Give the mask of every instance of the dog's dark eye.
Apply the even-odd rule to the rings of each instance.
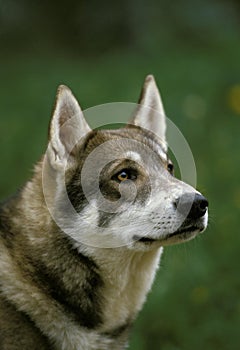
[[[125,169],[123,170],[122,170],[112,177],[112,179],[118,181],[118,182],[122,182],[128,180],[134,180],[138,177],[137,176],[136,172],[130,169]]]
[[[171,175],[172,174],[173,176],[174,172],[174,166],[170,161],[167,166],[167,168]]]
[[[123,171],[117,175],[118,180],[120,181],[124,181],[128,179],[129,179],[129,174],[125,171]]]

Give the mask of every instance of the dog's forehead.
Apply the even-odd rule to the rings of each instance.
[[[104,150],[112,153],[121,154],[125,158],[129,158],[137,162],[138,162],[147,156],[151,157],[151,154],[157,154],[163,161],[167,161],[167,155],[165,145],[157,136],[149,132],[137,127],[132,127],[130,128],[125,128],[113,130],[101,130],[93,131],[90,133],[85,141],[85,145],[84,148],[85,154],[89,154],[100,146],[104,145]]]

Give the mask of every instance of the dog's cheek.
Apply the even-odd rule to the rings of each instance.
[[[121,195],[119,190],[119,186],[117,183],[115,184],[108,182],[109,183],[104,182],[100,182],[99,184],[99,188],[102,194],[105,199],[111,202],[115,202],[121,198]]]
[[[87,199],[83,191],[83,189],[81,185],[78,180],[78,179],[73,178],[67,185],[66,187],[68,198],[73,206],[77,213],[80,213],[85,208],[88,203]]]

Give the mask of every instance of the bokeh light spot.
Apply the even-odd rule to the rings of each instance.
[[[235,84],[237,85],[232,86],[228,92],[227,97],[227,99],[228,105],[233,112],[240,115],[240,84]]]

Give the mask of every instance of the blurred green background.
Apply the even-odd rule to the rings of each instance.
[[[240,232],[239,228],[240,196],[239,172],[240,168],[240,3],[236,0],[196,0],[162,1],[152,0],[94,1],[70,0],[66,2],[60,1],[0,0],[0,162],[1,166],[0,197],[2,199],[12,193],[29,178],[33,164],[39,159],[46,148],[48,123],[58,84],[64,83],[70,86],[84,108],[108,102],[122,101],[137,102],[142,83],[146,74],[153,73],[161,89],[167,114],[183,133],[190,144],[196,162],[199,188],[208,197],[210,204],[210,221],[208,230],[200,237],[186,244],[167,248],[151,294],[135,325],[130,342],[130,350],[201,350],[240,349]]]

